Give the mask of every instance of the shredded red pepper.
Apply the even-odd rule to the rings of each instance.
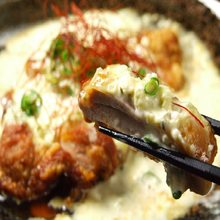
[[[84,16],[81,10],[72,2],[71,7],[72,13],[77,16],[77,19],[74,19],[72,23],[77,26],[83,25],[85,33],[84,32],[83,37],[80,41],[76,36],[71,39],[73,46],[75,44],[73,54],[77,54],[80,64],[79,70],[80,72],[80,82],[86,81],[89,77],[87,72],[94,72],[97,67],[104,67],[111,64],[118,63],[123,64],[127,64],[131,61],[137,62],[140,66],[148,68],[152,70],[156,70],[154,64],[151,60],[144,59],[139,56],[134,52],[128,51],[127,46],[127,39],[120,39],[117,35],[113,34],[108,30],[101,27],[97,27],[90,25],[85,21]],[[93,36],[93,44],[88,47],[83,47],[88,39],[88,36]]]
[[[88,24],[84,17],[83,12],[79,9],[75,3],[71,3],[69,8],[75,16],[71,19],[66,17],[66,22],[62,31],[57,38],[61,39],[64,43],[65,50],[67,50],[68,57],[73,56],[71,57],[79,61],[76,63],[78,64],[68,61],[68,66],[72,73],[70,77],[70,73],[68,77],[78,81],[82,84],[90,78],[92,77],[98,67],[104,68],[108,65],[113,64],[126,64],[128,65],[131,61],[136,63],[142,68],[146,68],[152,71],[156,71],[156,66],[154,62],[150,59],[143,58],[141,57],[133,51],[129,51],[127,47],[128,39],[122,39],[105,28]],[[64,12],[57,4],[52,4],[51,6],[55,13],[59,16],[66,16],[67,7],[66,5]],[[77,28],[74,32],[69,30],[69,26]],[[93,37],[92,44],[88,45],[88,41],[90,41],[91,36]],[[50,51],[48,51],[47,57],[51,57]],[[41,63],[45,63],[45,58]],[[80,31],[80,38],[78,35]]]
[[[187,111],[200,125],[204,128],[204,124],[200,121],[202,120],[197,119],[199,118],[195,116],[190,110],[183,106],[177,103],[173,102],[172,101],[173,104]]]

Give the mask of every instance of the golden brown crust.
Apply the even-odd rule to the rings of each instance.
[[[160,78],[168,85],[173,88],[173,89],[178,90],[182,88],[184,84],[184,77],[181,65],[182,59],[182,55],[181,50],[177,36],[175,32],[168,28],[164,28],[164,29],[155,30],[151,31],[144,31],[141,35],[142,37],[147,36],[149,43],[148,48],[149,50],[152,54],[155,61],[157,65],[160,69],[159,74]]]
[[[42,148],[41,151],[36,151],[32,138],[32,133],[27,124],[17,124],[7,125],[4,129],[0,144],[0,187],[2,191],[14,197],[24,200],[31,200],[42,196],[48,192],[55,184],[59,177],[64,174],[70,177],[70,179],[73,183],[73,185],[79,188],[87,188],[92,186],[98,181],[108,178],[114,171],[117,165],[118,159],[116,147],[111,139],[101,134],[97,134],[97,139],[93,144],[88,138],[88,129],[85,122],[76,122],[81,126],[77,127],[74,122],[66,125],[62,130],[60,138],[62,144],[64,140],[71,141],[74,147],[71,154],[64,150],[58,142],[53,144],[49,147]]]
[[[78,121],[66,123],[63,127],[61,133],[61,144],[64,151],[67,151],[72,160],[68,167],[68,171],[71,177],[80,187],[85,188],[89,187],[98,181],[106,179],[113,173],[118,163],[118,156],[116,148],[114,143],[112,139],[96,131],[93,127],[89,126],[84,122]]]
[[[26,124],[20,125],[7,125],[4,129],[1,140],[0,145],[0,164],[1,168],[0,173],[0,185],[1,189],[5,190],[8,192],[14,192],[14,194],[18,196],[22,196],[25,192],[25,187],[30,174],[34,164],[34,156],[35,152],[34,145],[32,141],[32,136],[31,132]]]
[[[213,162],[217,152],[217,143],[211,128],[209,124],[208,124],[203,127],[199,124],[200,123],[195,122],[195,119],[189,116],[188,120],[184,121],[178,128],[180,132],[186,143],[185,145],[178,143],[178,145],[181,149],[186,154],[204,161],[211,164]],[[194,146],[195,149],[190,148],[190,146]]]

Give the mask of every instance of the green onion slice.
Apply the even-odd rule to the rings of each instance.
[[[152,142],[152,138],[151,140],[150,135],[145,135],[142,139],[146,142]]]
[[[141,77],[145,77],[146,75],[146,69],[142,68],[140,68],[138,72],[138,73]]]
[[[64,49],[61,53],[61,58],[63,62],[64,60],[64,62],[68,60],[68,53],[67,49]]]
[[[151,96],[157,95],[155,94],[158,92],[159,88],[159,81],[157,77],[152,77],[149,82],[145,85],[144,89],[145,93]]]
[[[60,56],[61,52],[62,53],[64,46],[64,42],[61,38],[57,38],[53,41],[52,46],[52,58],[57,58],[55,57]]]
[[[27,116],[32,116],[36,115],[39,111],[39,110],[42,105],[42,99],[40,95],[35,91],[33,90],[29,90],[31,91],[27,91],[23,96],[21,102],[21,107],[22,111],[26,113]]]
[[[75,95],[74,94],[74,92],[72,88],[68,86],[66,89],[67,94],[71,96]]]
[[[58,84],[59,81],[57,77],[56,77],[51,73],[46,73],[45,76],[46,80],[52,84],[54,85]]]
[[[172,194],[174,199],[178,199],[182,196],[182,192],[178,190],[178,191],[173,192]]]
[[[72,70],[71,69],[64,66],[63,73],[64,75],[68,75],[68,76],[72,74]]]

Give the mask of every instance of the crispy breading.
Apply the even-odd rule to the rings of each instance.
[[[80,121],[76,122],[68,123],[63,127],[60,138],[60,142],[53,143],[50,147],[41,148],[41,150],[37,151],[33,141],[32,133],[27,124],[14,124],[8,125],[4,128],[0,144],[0,187],[2,191],[12,196],[22,200],[31,200],[42,196],[49,192],[55,184],[60,176],[64,174],[68,176],[73,183],[73,185],[79,188],[88,188],[92,186],[97,182],[101,180],[106,179],[113,173],[117,165],[118,159],[117,151],[114,143],[111,138],[109,138],[95,131],[96,140],[91,142],[88,137],[90,129],[85,122]],[[62,146],[67,139],[65,138],[68,137],[69,149],[63,148]]]

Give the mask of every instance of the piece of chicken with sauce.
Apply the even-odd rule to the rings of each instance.
[[[92,125],[89,125],[82,120],[66,121],[61,128],[55,142],[48,146],[44,146],[39,149],[34,142],[34,138],[33,133],[27,123],[19,124],[9,124],[4,127],[2,136],[0,140],[0,190],[8,195],[21,200],[31,200],[36,199],[50,192],[62,175],[67,176],[72,184],[74,189],[82,189],[89,188],[98,182],[107,179],[114,173],[118,163],[118,153],[115,145],[112,139],[96,131]]]
[[[182,56],[181,47],[176,33],[172,29],[168,28],[160,28],[162,29],[149,30],[145,30],[139,33],[135,38],[131,38],[130,43],[128,43],[128,47],[132,50],[136,50],[141,56],[147,59],[151,58],[155,63],[157,70],[159,78],[166,84],[172,88],[177,91],[181,89],[184,85],[185,80],[184,75],[182,68]]]
[[[143,138],[147,138],[162,145],[166,146],[208,163],[212,163],[216,154],[217,149],[216,142],[212,129],[206,119],[200,115],[196,108],[191,103],[182,102],[175,97],[167,86],[161,84],[155,73],[148,74],[142,79],[133,74],[131,69],[124,65],[111,65],[104,69],[99,68],[90,82],[86,83],[80,94],[79,101],[80,105],[85,117],[89,121],[93,121],[99,124],[103,124],[108,127],[128,134]],[[168,164],[165,164],[167,175],[167,182],[170,186],[174,196],[178,197],[189,188],[190,190],[203,195],[210,191],[211,183],[207,181],[178,169]]]

